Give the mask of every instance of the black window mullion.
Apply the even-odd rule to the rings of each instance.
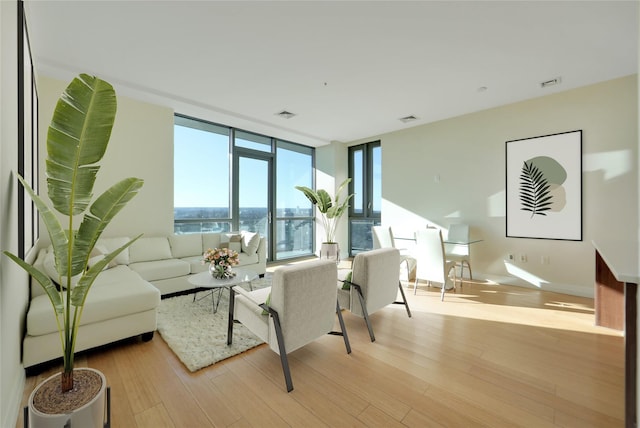
[[[349,188],[351,194],[356,191],[354,182],[356,170],[356,166],[355,153],[362,151],[361,169],[362,173],[362,213],[354,212],[352,206],[349,210],[349,252],[352,257],[355,252],[372,248],[371,230],[371,226],[380,224],[381,214],[374,211],[374,194],[373,190],[374,184],[374,169],[373,152],[374,148],[380,147],[380,142],[378,141],[350,147],[348,154],[349,175],[352,179]],[[357,244],[353,239],[356,232],[362,235],[363,227],[368,230],[366,240],[360,235]],[[355,244],[363,245],[364,240],[368,243],[361,248],[354,248]]]

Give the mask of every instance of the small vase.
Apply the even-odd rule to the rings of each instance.
[[[209,268],[209,272],[214,278],[219,279],[232,278],[236,274],[232,271],[230,266],[224,266],[211,264]]]

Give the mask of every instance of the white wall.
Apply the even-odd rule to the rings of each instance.
[[[0,248],[14,253],[18,252],[17,219],[17,180],[13,173],[17,168],[17,142],[18,138],[17,117],[17,11],[16,2],[0,1],[0,220]],[[0,427],[14,427],[20,406],[25,380],[25,375],[21,365],[21,347],[24,318],[28,301],[28,286],[27,275],[7,257],[0,255]]]
[[[484,240],[472,247],[472,266],[477,277],[495,279],[501,282],[525,286],[538,286],[545,289],[593,297],[594,265],[594,250],[590,241],[597,238],[627,238],[631,234],[635,236],[638,223],[638,174],[637,75],[590,86],[387,134],[364,139],[353,144],[380,139],[382,147],[382,224],[393,226],[395,235],[407,235],[429,223],[445,227],[450,223],[465,222],[471,224],[472,236]],[[505,141],[544,135],[579,129],[583,130],[583,238],[582,242],[505,238]],[[507,272],[504,260],[508,253],[527,255],[527,263],[516,262],[515,266],[534,280],[524,280]],[[550,264],[541,264],[541,256],[549,257]]]
[[[114,126],[107,151],[102,161],[94,189],[94,198],[116,182],[128,177],[136,177],[144,179],[144,184],[141,190],[114,219],[106,229],[103,236],[133,236],[142,233],[148,236],[173,234],[173,113],[171,109],[134,100],[118,95],[118,86],[113,86],[116,92],[118,105]],[[57,101],[69,82],[65,82],[41,76],[38,80],[41,119],[40,142],[46,141],[47,128]],[[44,162],[40,167],[41,189],[46,189]],[[42,143],[40,158],[46,159],[46,145]],[[49,237],[43,237],[46,242]]]
[[[348,176],[348,172],[347,147],[342,143],[334,142],[329,145],[316,148],[316,189],[326,189],[332,197],[335,197],[335,192],[337,188]],[[348,256],[348,216],[345,214],[338,224],[336,231],[336,240],[339,244],[342,259]],[[319,254],[319,250],[321,245],[324,240],[325,233],[320,220],[318,211],[316,213],[317,217],[316,226],[316,254]],[[346,188],[342,194],[343,198],[347,193]]]

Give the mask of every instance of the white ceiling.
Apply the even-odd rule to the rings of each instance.
[[[80,72],[95,74],[113,83],[119,94],[172,107],[174,111],[314,146],[334,141],[346,142],[637,73],[638,63],[638,1],[445,1],[292,1],[57,1],[26,1],[28,23],[37,73],[68,80]],[[561,76],[561,84],[542,89],[539,83]],[[298,114],[289,120],[274,115],[282,109]],[[419,120],[404,124],[399,118],[414,114]]]

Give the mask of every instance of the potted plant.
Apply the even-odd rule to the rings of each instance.
[[[316,206],[321,214],[321,218],[325,233],[325,240],[322,244],[320,256],[339,261],[339,248],[338,244],[335,240],[336,229],[339,220],[349,207],[348,202],[355,195],[351,194],[341,201],[340,195],[344,188],[352,179],[347,177],[339,186],[334,201],[326,190],[320,189],[316,191],[306,186],[295,186],[296,189],[302,191],[312,204]]]
[[[137,194],[144,181],[138,178],[127,178],[113,185],[92,202],[94,182],[109,141],[116,113],[116,94],[110,83],[82,73],[70,83],[58,101],[48,130],[46,170],[48,194],[53,208],[35,193],[22,177],[18,179],[37,207],[51,240],[58,277],[55,283],[48,275],[8,251],[3,252],[32,276],[42,287],[50,299],[59,331],[62,348],[63,371],[39,384],[29,398],[29,416],[31,426],[61,426],[70,421],[72,426],[103,426],[106,380],[101,373],[92,369],[74,369],[74,353],[78,331],[87,294],[101,271],[122,251],[134,242],[139,236],[107,255],[89,268],[88,261],[97,240],[115,215]],[[55,404],[43,412],[38,400],[51,401],[51,394],[55,397]],[[80,395],[87,390],[94,395],[87,398]],[[64,226],[53,210],[57,211],[65,221]],[[78,405],[67,406],[63,403],[78,401]],[[79,227],[74,223],[82,215]]]

